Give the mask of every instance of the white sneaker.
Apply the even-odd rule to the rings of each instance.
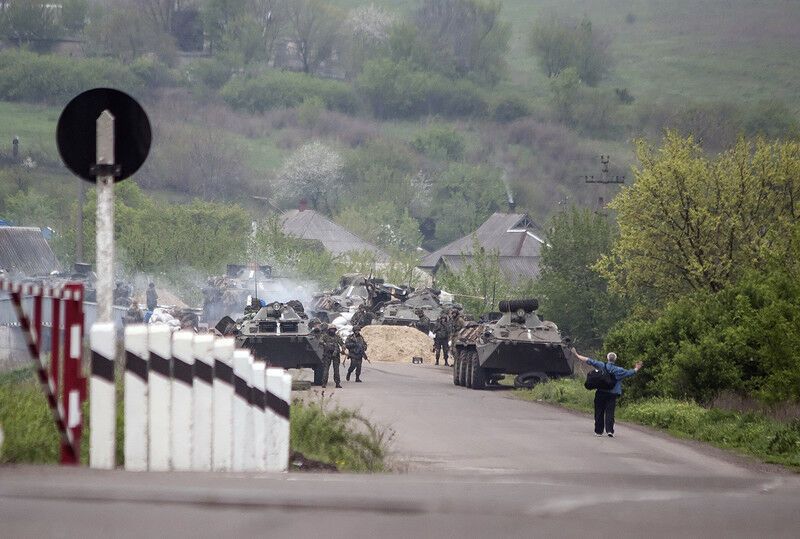
[[[596,437],[600,437],[604,436],[602,434],[594,433],[594,436]]]

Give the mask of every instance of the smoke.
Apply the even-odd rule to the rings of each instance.
[[[507,172],[506,173],[505,169],[502,175],[502,180],[504,187],[506,191],[509,207],[513,209],[515,206],[515,202],[513,193]]]

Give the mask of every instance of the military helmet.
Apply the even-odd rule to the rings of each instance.
[[[337,330],[338,329],[334,326],[332,325],[327,327],[327,332],[330,334],[335,334]]]

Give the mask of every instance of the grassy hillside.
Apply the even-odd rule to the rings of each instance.
[[[513,30],[509,62],[513,84],[527,88],[535,96],[546,97],[546,80],[527,51],[528,32],[536,18],[554,13],[578,17],[586,15],[598,26],[613,36],[612,50],[617,63],[608,84],[628,88],[634,96],[654,100],[676,99],[717,100],[749,103],[772,99],[784,100],[796,113],[800,113],[800,34],[800,7],[795,0],[671,0],[667,2],[658,0],[503,0],[503,11]],[[345,10],[358,5],[376,3],[402,13],[418,5],[418,0],[331,0]]]

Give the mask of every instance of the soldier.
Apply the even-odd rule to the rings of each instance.
[[[146,306],[148,311],[154,311],[157,306],[158,295],[157,295],[154,283],[150,282],[147,289],[146,294]]]
[[[124,325],[142,323],[144,319],[143,314],[140,309],[138,304],[135,300],[131,300],[130,305],[123,318]]]
[[[419,317],[419,320],[415,323],[415,327],[426,335],[430,332],[431,324],[430,320],[424,313],[423,309],[419,308],[415,310],[415,314]]]
[[[449,351],[450,329],[451,325],[447,315],[443,313],[434,325],[433,329],[434,337],[434,348],[436,363],[437,366],[439,363],[440,351],[443,351],[444,359],[444,365],[449,367],[448,358]]]
[[[354,326],[363,327],[371,324],[372,320],[370,314],[366,309],[366,306],[362,303],[357,310],[353,315],[351,319],[351,324]]]
[[[450,316],[449,320],[450,324],[450,329],[451,347],[456,337],[459,332],[465,325],[465,321],[458,307],[453,307],[450,312]]]
[[[331,325],[327,327],[326,332],[319,338],[323,348],[323,356],[322,360],[324,365],[324,369],[322,379],[322,387],[325,388],[328,381],[331,364],[333,365],[335,388],[341,388],[339,367],[340,359],[340,355],[342,350],[343,344],[336,332],[336,327]]]
[[[249,305],[246,305],[244,309],[244,314],[245,316],[249,315],[254,316],[260,310],[262,306],[260,301],[257,297],[252,297]]]
[[[356,377],[356,382],[363,382],[360,378],[362,361],[364,359],[369,360],[366,353],[367,347],[366,342],[360,332],[360,326],[355,326],[352,333],[347,339],[345,343],[346,353],[351,360],[345,380],[349,381],[354,370]]]

